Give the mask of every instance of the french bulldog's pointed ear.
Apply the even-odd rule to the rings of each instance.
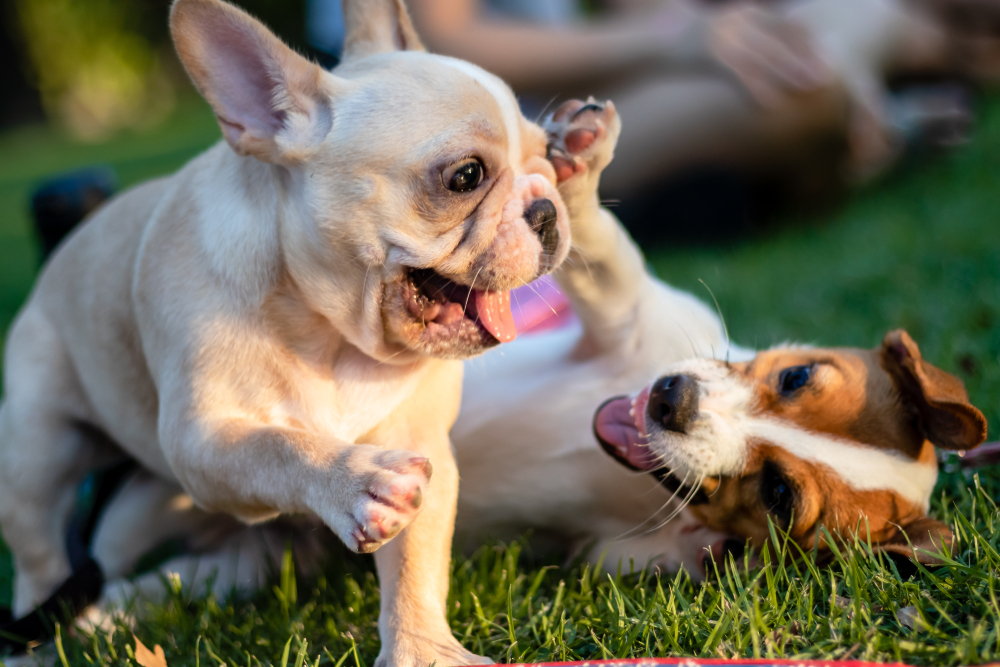
[[[170,29],[179,57],[199,91],[212,106],[227,142],[239,155],[252,155],[266,162],[288,164],[302,161],[324,140],[332,125],[331,97],[333,77],[289,48],[256,19],[222,0],[175,0],[171,9]]]
[[[376,54],[403,50],[424,51],[425,49],[413,26],[403,0],[342,0],[346,34],[341,61],[348,61]]]
[[[890,331],[885,337],[881,349],[882,365],[893,379],[903,399],[914,408],[919,418],[919,426],[925,437],[938,447],[951,450],[966,450],[974,448],[985,440],[987,433],[987,423],[983,414],[969,402],[968,396],[961,380],[923,360],[919,348],[905,330]]]
[[[953,552],[955,538],[953,533],[947,525],[933,518],[924,516],[905,526],[891,539],[874,546],[875,550],[884,552],[896,556],[901,556],[924,565],[943,565],[940,555],[950,556]]]

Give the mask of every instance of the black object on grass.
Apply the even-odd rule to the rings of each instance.
[[[41,261],[45,261],[63,239],[88,215],[110,197],[117,188],[117,176],[110,166],[94,166],[56,176],[44,182],[36,189],[31,198],[31,209],[36,231],[41,245]]]

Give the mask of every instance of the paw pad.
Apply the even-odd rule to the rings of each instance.
[[[543,123],[549,138],[548,157],[555,168],[558,182],[562,183],[585,172],[598,172],[609,162],[620,124],[613,103],[609,101],[602,104],[591,98],[586,101],[571,100],[564,103]]]

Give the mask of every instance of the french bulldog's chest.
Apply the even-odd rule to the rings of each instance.
[[[268,420],[274,423],[325,433],[344,441],[353,443],[383,423],[419,388],[424,371],[422,365],[401,367],[389,365],[357,353],[345,355],[326,369],[297,365],[287,370],[285,377],[289,391],[269,408]]]

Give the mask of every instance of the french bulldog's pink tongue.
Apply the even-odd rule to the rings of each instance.
[[[515,339],[517,335],[517,330],[511,310],[510,291],[491,291],[474,289],[474,303],[478,320],[496,339],[503,343],[509,342]]]

